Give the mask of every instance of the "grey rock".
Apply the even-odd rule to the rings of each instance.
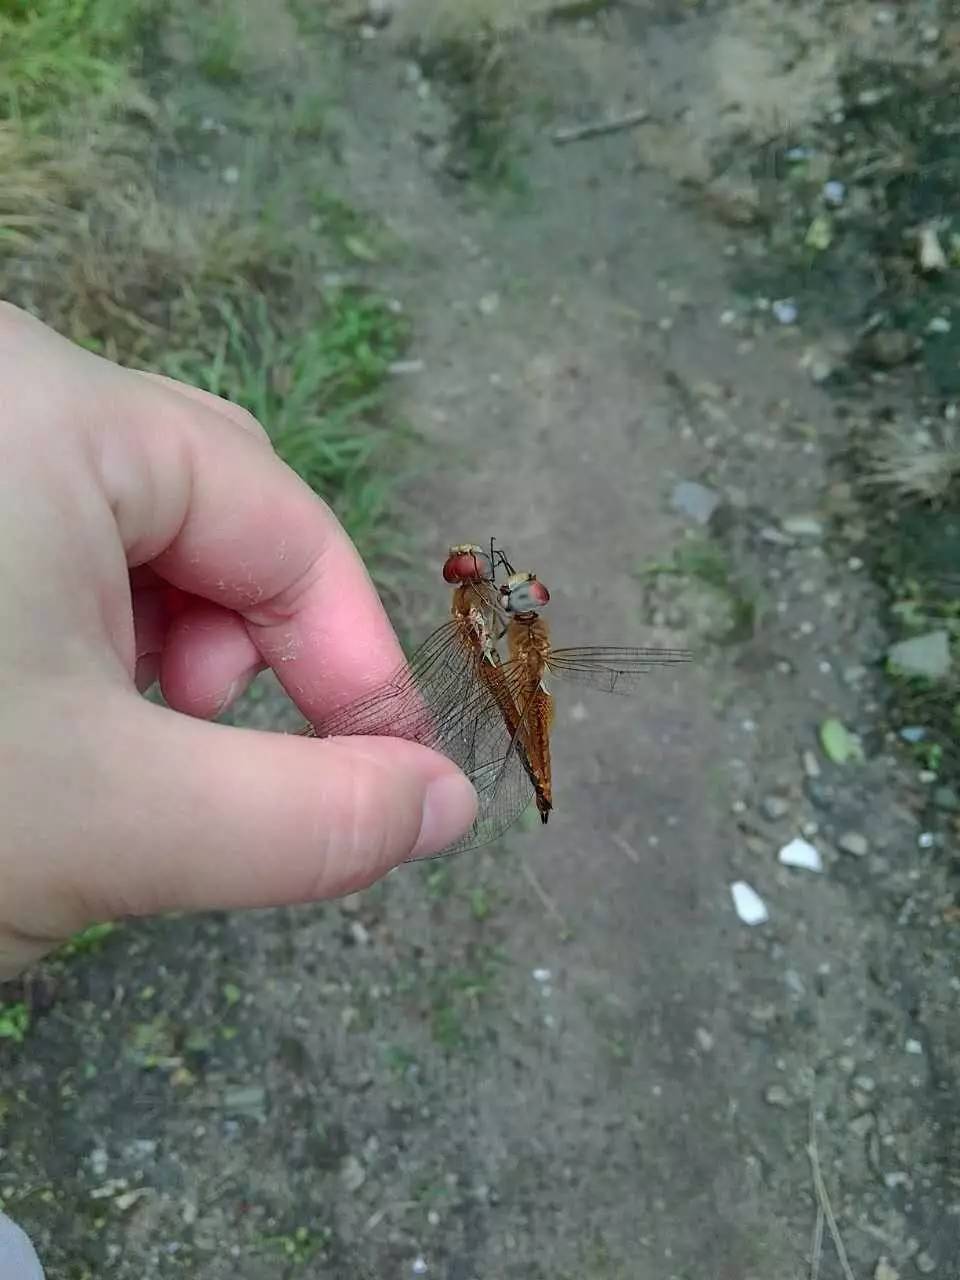
[[[223,1093],[223,1107],[225,1111],[261,1117],[265,1115],[266,1091],[263,1087],[252,1085],[240,1085],[228,1087]]]
[[[780,796],[774,795],[770,795],[763,798],[761,802],[761,808],[765,816],[775,821],[783,818],[790,812],[790,806],[788,802]]]
[[[784,532],[794,537],[802,537],[814,539],[821,538],[824,532],[823,522],[813,514],[798,514],[782,519],[781,526]]]
[[[722,498],[716,491],[697,482],[689,481],[681,481],[674,488],[671,500],[671,504],[674,509],[699,524],[704,525],[708,523],[720,504]]]
[[[788,1091],[783,1085],[775,1084],[767,1088],[764,1095],[766,1102],[770,1105],[780,1107],[790,1107],[792,1100]]]
[[[933,795],[933,800],[936,807],[942,810],[952,812],[960,810],[960,795],[953,787],[942,785],[935,788]]]
[[[950,672],[951,658],[947,630],[939,629],[893,644],[886,653],[890,668],[901,675],[925,677],[929,679],[941,679]]]
[[[869,851],[869,844],[865,836],[858,832],[850,831],[840,836],[837,843],[840,850],[855,857],[865,857]]]

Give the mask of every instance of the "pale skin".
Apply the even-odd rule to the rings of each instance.
[[[164,378],[119,367],[71,344],[19,309],[0,302],[0,979],[9,978],[90,922],[176,910],[269,906],[335,897],[365,887],[405,859],[438,851],[470,827],[477,801],[471,785],[447,759],[413,743],[387,738],[318,740],[227,727],[212,721],[260,671],[271,666],[306,718],[322,724],[324,715],[386,680],[403,656],[358,554],[331,512],[274,454],[260,425],[242,409],[213,395]],[[140,696],[157,678],[171,710]]]

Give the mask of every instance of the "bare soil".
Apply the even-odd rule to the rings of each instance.
[[[335,103],[336,181],[343,197],[389,232],[390,252],[354,271],[403,303],[413,325],[412,370],[396,375],[395,407],[425,438],[397,525],[416,545],[401,622],[416,635],[447,606],[438,570],[448,543],[493,535],[551,586],[553,630],[566,643],[642,643],[687,634],[699,652],[689,672],[653,674],[642,700],[557,689],[556,811],[547,829],[518,831],[500,847],[398,872],[359,898],[298,910],[171,920],[124,928],[60,975],[23,1050],[3,1049],[3,1196],[57,1277],[446,1277],[450,1280],[773,1280],[960,1276],[960,1145],[955,1084],[960,1055],[954,846],[949,824],[928,825],[925,785],[883,729],[882,628],[855,541],[856,505],[834,461],[847,430],[827,392],[810,379],[800,328],[745,314],[732,282],[744,231],[698,194],[717,148],[823,110],[852,42],[894,43],[871,4],[774,8],[750,0],[718,6],[621,5],[593,18],[550,23],[507,43],[511,161],[492,190],[465,176],[454,147],[458,93],[427,74],[386,25],[321,34],[264,4],[248,6],[256,72],[244,86],[211,88],[172,73],[170,93],[227,126],[179,164],[184,200],[201,198],[227,165],[239,166],[245,198],[262,199],[271,182],[294,210],[299,173],[274,173],[253,117],[312,87]],[[550,141],[553,129],[644,105],[651,123],[563,147]],[[817,727],[831,715],[862,737],[866,760],[836,766],[819,749]],[[720,502],[708,526],[674,508],[673,489],[683,479],[708,485]],[[736,918],[729,884],[742,878],[765,899],[771,919],[751,929]],[[802,833],[823,855],[821,875],[779,866],[777,850]],[[816,1222],[829,1197],[847,1262]],[[840,850],[848,833],[865,836],[864,857]]]

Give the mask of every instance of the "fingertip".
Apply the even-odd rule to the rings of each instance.
[[[408,856],[409,861],[436,855],[452,844],[469,830],[476,816],[478,798],[474,788],[462,773],[451,771],[432,780],[425,790],[420,829],[416,843]]]

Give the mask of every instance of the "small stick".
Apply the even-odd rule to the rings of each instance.
[[[820,1264],[822,1256],[822,1248],[824,1221],[824,1216],[822,1208],[818,1202],[811,1254],[810,1280],[819,1280],[820,1270]]]
[[[844,1280],[856,1280],[849,1263],[822,1174],[816,1137],[815,1106],[815,1098],[811,1095],[810,1118],[810,1137],[806,1150],[810,1162],[813,1180],[818,1206],[818,1213],[824,1217],[839,1260]]]
[[[572,936],[572,931],[567,921],[553,900],[542,886],[534,873],[522,856],[519,861],[522,872],[530,885],[546,910],[560,925],[564,934]]]
[[[650,117],[648,111],[643,108],[623,115],[586,123],[582,125],[559,129],[552,134],[552,142],[557,145],[562,145],[631,128],[648,121]]]
[[[639,865],[641,861],[639,854],[620,833],[615,832],[610,836],[613,841],[635,865]]]

